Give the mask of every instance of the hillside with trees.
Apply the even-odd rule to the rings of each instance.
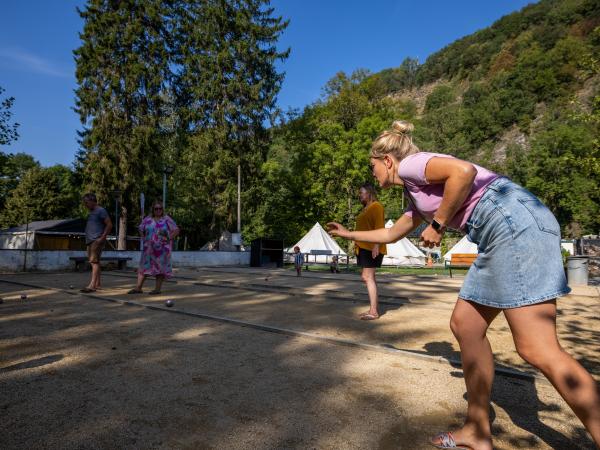
[[[273,139],[267,160],[263,166],[262,205],[251,217],[250,235],[281,234],[291,242],[316,221],[336,220],[351,226],[360,207],[356,192],[361,183],[371,179],[368,168],[368,152],[371,140],[395,119],[406,119],[415,123],[415,142],[422,150],[447,153],[481,164],[508,176],[525,186],[541,198],[557,216],[565,236],[574,237],[599,232],[600,228],[600,41],[600,2],[588,0],[545,0],[502,18],[491,26],[454,42],[431,56],[422,64],[408,56],[398,67],[372,74],[360,69],[350,75],[338,72],[324,87],[322,99],[300,113],[290,114],[272,131]],[[402,208],[401,193],[392,191],[380,194],[389,218],[397,218]]]
[[[373,181],[368,168],[368,153],[372,140],[395,119],[411,120],[415,125],[415,142],[422,150],[446,153],[476,162],[513,178],[539,196],[555,213],[567,238],[600,233],[600,4],[597,0],[542,0],[498,20],[489,27],[451,43],[422,62],[410,57],[410,46],[398,59],[399,65],[374,74],[360,68],[349,74],[337,72],[323,88],[321,98],[301,111],[278,112],[275,100],[285,76],[276,69],[277,61],[286,60],[289,50],[277,49],[277,40],[288,24],[263,0],[225,1],[89,0],[80,13],[84,23],[80,47],[75,50],[77,85],[75,108],[81,119],[81,148],[73,168],[42,168],[28,155],[0,153],[2,172],[0,202],[3,227],[23,222],[22,212],[38,220],[84,213],[78,201],[81,192],[93,190],[110,212],[114,207],[113,191],[121,192],[120,230],[135,234],[140,218],[139,194],[144,193],[148,201],[161,197],[163,170],[172,166],[174,171],[167,179],[167,210],[181,226],[190,248],[196,249],[225,230],[236,231],[237,173],[242,175],[242,231],[245,242],[259,236],[281,237],[292,243],[316,223],[337,220],[352,227],[360,207],[356,190],[364,181]],[[18,139],[17,126],[11,119],[12,96],[0,102],[0,145]],[[380,192],[388,218],[399,218],[405,205],[400,190]]]

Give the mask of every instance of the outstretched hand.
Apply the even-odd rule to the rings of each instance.
[[[340,224],[335,222],[329,222],[328,224],[327,222],[328,233],[332,236],[336,236],[348,239],[350,238],[350,231]]]

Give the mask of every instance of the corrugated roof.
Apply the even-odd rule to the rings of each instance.
[[[24,232],[28,229],[30,231],[54,231],[77,232],[84,232],[85,230],[86,220],[81,218],[77,218],[75,219],[64,219],[40,221],[35,221],[31,222],[27,225],[21,225],[2,230],[0,231],[3,233]]]

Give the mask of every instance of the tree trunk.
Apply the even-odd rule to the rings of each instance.
[[[117,250],[126,250],[126,246],[127,224],[127,208],[122,206],[121,209],[121,213],[119,219],[119,232],[117,246]]]

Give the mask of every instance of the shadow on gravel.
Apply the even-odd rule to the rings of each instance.
[[[55,355],[51,355],[44,357],[32,359],[31,360],[9,366],[0,368],[0,374],[19,370],[39,367],[59,361],[63,359],[63,354],[57,354]]]
[[[501,438],[511,444],[512,448],[532,448],[536,446],[538,438],[554,449],[570,449],[575,448],[592,450],[596,447],[589,438],[584,426],[575,427],[575,435],[568,437],[544,423],[540,419],[540,413],[549,412],[558,412],[562,410],[561,406],[557,403],[544,403],[539,398],[534,380],[526,379],[527,372],[516,371],[515,376],[508,376],[496,373],[492,390],[491,400],[493,404],[490,410],[490,419],[492,423],[492,432],[495,438]],[[434,356],[440,356],[448,360],[452,366],[460,368],[460,352],[454,351],[452,345],[448,342],[431,342],[424,345],[426,352],[421,352]],[[504,410],[514,424],[532,435],[526,438],[517,438],[510,436],[503,427],[494,423],[496,416],[494,405]],[[462,370],[450,372],[452,376],[462,378],[463,374]],[[507,368],[509,367],[496,364],[496,368]],[[466,391],[463,397],[467,399]],[[557,399],[560,394],[556,393]]]

